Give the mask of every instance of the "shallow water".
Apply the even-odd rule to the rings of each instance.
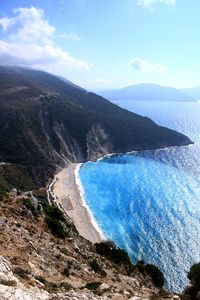
[[[162,150],[150,151],[143,151],[103,159],[96,162],[90,162],[83,164],[79,172],[80,178],[84,189],[86,200],[97,222],[108,238],[112,239],[118,246],[126,249],[134,262],[142,259],[159,267],[165,275],[167,287],[174,291],[181,291],[187,283],[186,274],[191,264],[200,260],[199,246],[200,242],[200,115],[200,103],[149,103],[145,102],[135,103],[128,101],[121,101],[120,105],[142,115],[150,117],[159,124],[175,129],[186,134],[196,143],[186,147],[175,147]]]

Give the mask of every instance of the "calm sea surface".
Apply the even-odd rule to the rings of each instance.
[[[157,123],[182,132],[191,138],[196,144],[185,147],[175,147],[162,150],[150,151],[142,151],[130,154],[121,155],[103,159],[96,162],[88,162],[83,164],[79,172],[87,203],[91,210],[95,219],[107,237],[112,240],[119,246],[127,250],[134,263],[142,259],[146,262],[155,264],[163,271],[166,281],[166,286],[171,290],[180,292],[187,283],[187,272],[192,264],[200,261],[200,139],[200,103],[143,102],[120,101],[119,105],[144,116],[150,117]]]

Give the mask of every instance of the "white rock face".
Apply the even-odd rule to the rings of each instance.
[[[21,283],[19,281],[14,275],[11,269],[10,263],[1,256],[0,257],[0,299],[3,300],[45,300],[49,299],[49,294],[45,291],[41,290],[37,288],[32,288],[28,289]]]
[[[13,287],[2,285],[0,285],[0,299],[3,300],[26,300],[46,300],[50,299],[49,295],[48,293],[44,291],[44,292],[36,288],[25,289],[21,287]]]
[[[13,273],[11,269],[10,263],[1,256],[0,257],[0,300],[57,300],[110,300],[106,297],[102,297],[96,296],[92,293],[87,291],[79,293],[72,290],[66,293],[66,292],[55,294],[50,294],[44,290],[40,289],[36,287],[32,287],[28,288],[24,286],[24,284],[19,281]]]

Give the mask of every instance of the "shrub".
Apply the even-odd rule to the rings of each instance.
[[[60,220],[59,220],[53,217],[47,216],[45,218],[46,223],[47,223],[50,230],[51,230],[52,234],[54,234],[56,237],[61,238],[63,239],[67,237],[67,233],[64,229],[62,224],[61,224]]]
[[[70,273],[69,268],[64,268],[62,274],[66,276],[67,277],[69,277]]]
[[[153,282],[157,287],[162,288],[164,284],[164,277],[163,273],[159,270],[159,268],[152,264],[148,264],[145,266],[145,270],[147,274],[151,277]]]
[[[85,288],[90,289],[88,290],[93,290],[93,291],[97,289],[101,284],[101,282],[89,282],[91,283],[87,283],[85,286]]]
[[[0,284],[8,286],[16,286],[17,284],[18,283],[14,280],[9,280],[1,279],[0,282]]]
[[[44,210],[45,216],[45,220],[49,228],[54,235],[59,238],[66,238],[68,234],[67,233],[64,228],[62,223],[64,223],[66,224],[67,222],[63,213],[59,208],[53,205],[49,205],[47,201],[42,201],[41,204]]]
[[[145,272],[145,263],[142,259],[141,261],[138,261],[136,266],[140,272],[144,274]]]
[[[91,269],[94,270],[95,273],[100,273],[102,270],[101,266],[100,266],[96,260],[95,258],[94,260],[89,262]]]
[[[45,214],[49,217],[54,218],[65,223],[66,222],[65,217],[63,213],[58,207],[51,205],[50,205],[46,202],[44,202],[42,203]]]
[[[42,188],[38,190],[34,190],[33,193],[33,195],[40,200],[44,200],[43,201],[47,199],[47,194],[46,189]]]
[[[187,276],[188,278],[192,283],[194,285],[200,288],[200,263],[195,263],[197,264],[193,264],[189,271]]]
[[[30,210],[35,217],[38,216],[38,212],[34,205],[33,204],[31,200],[32,199],[27,198],[24,198],[22,201],[23,205],[29,210]]]
[[[114,243],[109,241],[107,241],[105,242],[97,243],[95,244],[96,248],[96,252],[101,255],[104,256],[111,261],[118,265],[124,265],[125,268],[128,274],[129,274],[133,271],[133,267],[134,267],[130,260],[130,259],[126,251],[122,249],[116,247]]]
[[[15,267],[13,271],[15,274],[26,280],[30,277],[28,277],[28,272],[22,268],[20,267]]]

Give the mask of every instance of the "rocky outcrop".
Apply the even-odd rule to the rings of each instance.
[[[112,153],[113,151],[113,146],[111,142],[111,138],[103,127],[99,124],[96,124],[98,125],[92,127],[92,129],[88,132],[87,137],[87,159],[90,160],[95,160],[109,153]]]

